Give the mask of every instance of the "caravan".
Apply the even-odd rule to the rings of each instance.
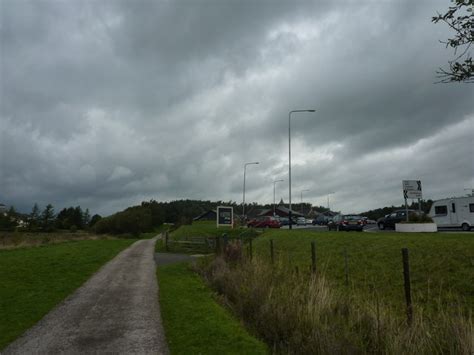
[[[469,196],[465,197],[455,197],[436,201],[432,204],[429,215],[437,225],[439,227],[461,227],[464,231],[468,231],[474,227],[474,196]]]

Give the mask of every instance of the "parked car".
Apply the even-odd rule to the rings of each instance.
[[[328,230],[348,231],[353,230],[361,232],[363,230],[364,224],[362,216],[356,215],[336,215],[328,224]]]
[[[248,222],[247,225],[248,227],[261,228],[280,228],[281,226],[280,222],[274,217],[270,216],[260,216]]]
[[[395,229],[395,224],[404,221],[406,221],[406,210],[397,210],[393,212],[384,216],[384,217],[378,219],[377,222],[378,227],[381,231],[388,228]],[[420,214],[420,212],[418,211],[408,209],[409,216],[411,214]]]
[[[303,217],[298,217],[296,221],[296,224],[299,225],[306,225],[306,219]]]
[[[279,217],[278,219],[281,225],[282,226],[289,225],[289,218],[285,217]]]
[[[435,201],[432,205],[429,215],[437,225],[439,227],[461,227],[463,231],[468,231],[474,227],[474,196],[469,196],[467,197],[463,197],[446,199]]]
[[[306,222],[306,225],[310,224],[308,225],[312,224],[313,220],[311,219],[306,219],[305,224]]]
[[[327,225],[330,220],[330,217],[320,214],[317,218],[313,219],[312,224],[315,225]]]

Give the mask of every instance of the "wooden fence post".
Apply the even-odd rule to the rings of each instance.
[[[345,279],[345,286],[348,287],[349,285],[348,267],[348,261],[347,248],[345,248],[344,251],[344,261]]]
[[[253,255],[253,249],[252,236],[249,241],[249,248],[250,258],[252,261]]]
[[[312,268],[312,272],[315,273],[316,273],[316,250],[315,241],[312,241],[311,244],[311,250]]]
[[[402,248],[403,271],[404,279],[404,287],[406,303],[407,321],[410,326],[412,324],[413,316],[413,311],[411,295],[410,273],[409,266],[409,253],[407,248]]]
[[[274,263],[274,246],[273,239],[271,239],[270,242],[270,246],[271,262],[273,266]]]

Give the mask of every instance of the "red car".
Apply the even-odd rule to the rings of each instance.
[[[248,227],[261,228],[280,228],[281,226],[280,222],[273,217],[269,216],[262,216],[254,219],[248,222],[247,225]]]

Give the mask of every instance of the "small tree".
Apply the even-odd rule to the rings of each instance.
[[[437,73],[441,83],[457,82],[474,83],[474,64],[469,51],[471,45],[474,41],[474,0],[453,0],[454,6],[449,7],[448,11],[443,14],[439,14],[432,18],[432,22],[437,23],[441,21],[445,22],[449,27],[455,31],[455,36],[447,40],[446,42],[442,41],[441,42],[454,49],[455,59],[449,62],[449,69],[444,69],[440,68]]]
[[[83,214],[83,228],[87,228],[89,226],[91,218],[90,215],[89,209],[87,208]]]
[[[94,215],[93,215],[89,223],[89,227],[93,227],[96,223],[102,219],[102,217],[100,215],[96,214]]]
[[[33,231],[35,231],[38,229],[40,222],[40,211],[37,203],[35,203],[29,216],[28,228]]]
[[[41,214],[40,219],[41,225],[41,229],[46,232],[50,232],[54,230],[55,218],[54,209],[52,205],[48,204],[45,208]]]

